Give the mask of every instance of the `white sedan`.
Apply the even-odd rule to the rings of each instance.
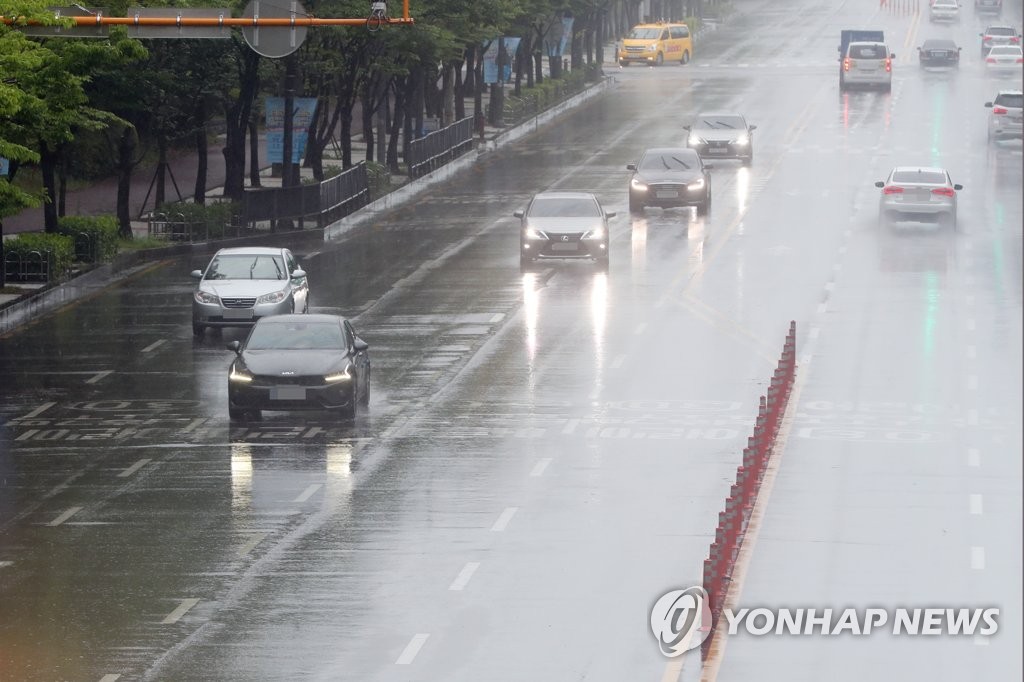
[[[1020,45],[999,45],[991,48],[985,59],[986,70],[991,74],[998,75],[1015,76],[1020,77],[1024,68],[1024,54]]]
[[[959,21],[959,5],[957,0],[935,0],[930,7],[930,22],[937,22],[942,21],[953,22]]]
[[[949,225],[955,230],[957,223],[957,193],[964,186],[952,182],[949,174],[945,169],[933,167],[895,167],[886,180],[876,182],[875,186],[881,189],[879,204],[879,222],[883,227],[900,222],[935,222]]]

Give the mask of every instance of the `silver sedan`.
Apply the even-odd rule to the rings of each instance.
[[[928,167],[895,167],[886,180],[876,182],[875,186],[881,189],[879,204],[879,223],[884,226],[905,221],[946,223],[956,230],[957,218],[957,191],[962,190],[962,185],[952,183],[949,173],[942,168]]]

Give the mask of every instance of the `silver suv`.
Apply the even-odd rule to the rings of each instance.
[[[1017,90],[1007,90],[999,92],[993,101],[985,103],[985,107],[992,109],[988,122],[988,141],[1013,138],[1021,139],[1024,135],[1022,135],[1024,116],[1022,109],[1024,105],[1024,92]]]
[[[851,42],[843,56],[840,79],[840,89],[845,90],[854,85],[876,86],[891,92],[892,66],[896,54],[890,53],[885,43],[873,42]]]
[[[192,297],[192,325],[194,336],[202,336],[206,327],[251,327],[262,317],[283,314],[308,312],[308,278],[288,249],[263,247],[222,248],[214,256],[205,270],[195,270],[190,274],[200,282]]]

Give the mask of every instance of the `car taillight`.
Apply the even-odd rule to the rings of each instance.
[[[851,67],[852,63],[851,59],[848,57],[843,59],[843,67],[844,71],[849,71]]]
[[[892,65],[891,58],[887,58],[885,64],[886,71],[891,72],[892,69]]]
[[[955,193],[953,189],[948,187],[943,187],[931,190],[933,194],[939,195],[947,197],[953,197]]]
[[[1024,58],[1018,58],[1016,61],[1016,63],[1024,63]]]
[[[989,57],[985,59],[987,63],[996,63],[996,59],[992,57]]]
[[[1010,38],[1010,42],[1014,43],[1018,43],[1020,39],[1020,38],[1016,36]]]
[[[903,187],[893,186],[888,186],[883,188],[883,194],[887,195],[894,194],[899,194],[904,192]]]
[[[1008,113],[1008,110],[1004,108],[996,106],[995,108],[994,106],[992,113],[996,115],[1004,115]]]

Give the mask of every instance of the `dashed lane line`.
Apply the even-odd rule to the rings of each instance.
[[[113,373],[113,370],[106,370],[95,373],[92,378],[88,379],[85,383],[89,384],[93,384],[97,383],[108,376]]]
[[[50,408],[57,404],[54,402],[48,402],[36,408],[21,418],[23,420],[33,419],[41,414]]]
[[[971,515],[983,515],[983,498],[981,494],[971,494],[969,497],[969,506]]]
[[[257,533],[247,542],[240,547],[237,554],[240,557],[246,556],[267,537],[267,533]]]
[[[166,340],[162,339],[154,342],[142,349],[141,353],[149,353],[153,351],[165,343],[166,343]]]
[[[131,476],[141,469],[143,467],[152,461],[150,458],[145,458],[139,460],[116,475],[121,478],[126,478]]]
[[[299,503],[307,501],[311,497],[322,487],[322,484],[312,484],[305,489],[293,502]]]
[[[968,450],[967,456],[967,460],[968,466],[973,467],[980,467],[981,463],[980,451],[976,448],[972,448]]]
[[[408,665],[412,663],[422,648],[429,637],[429,633],[419,633],[414,635],[408,644],[395,662],[396,665]]]
[[[508,507],[500,515],[491,528],[491,532],[504,532],[518,509],[517,507]]]
[[[463,568],[449,587],[449,591],[462,591],[468,584],[474,574],[480,566],[480,562],[468,562]]]
[[[543,475],[546,469],[553,459],[550,458],[543,458],[534,466],[530,473],[530,477],[539,477]]]
[[[985,552],[984,547],[978,546],[971,546],[970,558],[971,568],[974,570],[984,570],[986,561]]]
[[[47,525],[51,527],[59,526],[84,508],[80,506],[73,507],[70,507],[49,523]]]
[[[191,609],[201,601],[197,598],[189,598],[187,599],[183,599],[177,608],[176,608],[161,621],[161,624],[173,624],[177,622]]]

